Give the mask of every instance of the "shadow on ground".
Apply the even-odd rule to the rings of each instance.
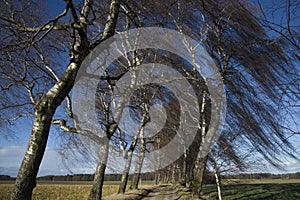
[[[246,200],[252,199],[259,200],[265,199],[276,200],[285,200],[300,199],[300,183],[278,184],[250,184],[230,185],[226,185],[222,186],[222,199],[227,200],[237,199]],[[203,196],[206,199],[217,199],[217,191],[215,185],[205,185],[203,189]]]

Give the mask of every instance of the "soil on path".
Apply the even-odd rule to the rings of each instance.
[[[178,197],[176,193],[176,189],[175,186],[169,185],[160,185],[160,186],[155,188],[144,197],[143,196],[142,200],[163,200],[161,199],[170,200],[174,200],[178,199]]]

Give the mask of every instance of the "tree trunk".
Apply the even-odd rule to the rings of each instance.
[[[173,165],[171,167],[172,171],[171,172],[171,183],[174,184],[176,183],[175,172],[176,174],[176,165],[174,162]]]
[[[138,185],[141,175],[141,173],[139,172],[135,172],[133,175],[131,184],[130,189],[138,189]],[[137,167],[136,165],[136,171],[137,169],[138,165]]]
[[[121,181],[118,193],[125,193],[127,183],[129,175],[133,153],[134,150],[136,146],[138,139],[139,134],[141,138],[141,143],[142,147],[141,152],[145,152],[144,147],[144,141],[143,137],[144,131],[144,127],[147,122],[147,117],[149,113],[148,109],[143,102],[143,107],[145,112],[142,117],[142,119],[140,123],[140,125],[135,135],[129,148],[127,152],[127,157],[124,170],[123,172]]]
[[[183,186],[187,186],[187,177],[186,179],[187,175],[187,150],[184,151],[183,162],[183,172],[182,176],[183,174],[182,179],[182,183],[185,185]]]
[[[192,155],[190,150],[186,150],[185,152],[185,156],[184,160],[185,158],[184,164],[185,164],[184,168],[185,172],[185,185],[187,188],[191,188],[192,186],[193,176],[194,178],[193,174],[194,166],[193,166],[194,164],[191,157]]]
[[[200,196],[202,189],[204,173],[206,168],[206,166],[208,155],[203,158],[200,158],[197,165],[196,170],[195,177],[193,183],[192,189],[195,194]]]
[[[142,166],[143,164],[145,153],[146,148],[145,145],[146,145],[144,140],[142,137],[141,142],[141,146],[140,155],[139,155],[135,169],[134,175],[133,176],[130,188],[133,189],[138,189],[138,184],[140,179]]]
[[[101,200],[102,196],[102,191],[105,174],[106,166],[108,157],[109,149],[109,141],[112,135],[115,131],[116,130],[116,126],[111,126],[113,127],[108,128],[112,130],[107,130],[107,136],[108,140],[103,141],[104,143],[103,147],[99,146],[105,151],[103,155],[104,155],[104,159],[99,159],[98,161],[96,170],[94,180],[93,186],[89,196],[89,200]],[[91,46],[91,49],[95,48],[96,46],[106,39],[114,35],[117,23],[120,5],[120,0],[112,0],[110,6],[109,14],[107,18],[107,20],[103,33],[103,37]],[[101,156],[101,148],[100,151],[100,155],[98,156]]]
[[[48,110],[43,114],[43,106],[37,106],[35,110],[35,116],[31,134],[25,155],[20,168],[15,184],[15,186],[11,195],[11,199],[23,199],[21,200],[31,199],[32,192],[36,184],[36,178],[39,168],[41,162],[43,157],[47,142],[53,113],[53,110]]]
[[[179,183],[180,184],[184,186],[184,184],[182,174],[181,168],[178,166],[177,170],[177,174]]]
[[[160,182],[160,174],[158,170],[155,172],[155,180],[154,181],[155,185],[158,185]]]
[[[168,182],[169,184],[170,174],[169,176],[169,172],[168,170],[164,177],[164,181],[163,182],[167,184]]]
[[[36,178],[46,147],[50,128],[52,119],[56,109],[67,95],[70,91],[73,86],[77,72],[81,63],[80,62],[76,63],[72,62],[74,63],[70,63],[66,71],[60,80],[43,96],[35,106],[34,115],[34,120],[32,128],[31,134],[25,154],[17,176],[14,188],[11,194],[11,200],[27,200],[31,199],[33,189],[36,185]]]
[[[108,157],[109,147],[109,141],[108,139],[106,140],[104,145],[103,143],[103,146],[100,146],[99,155],[99,159],[98,161],[96,170],[93,183],[93,186],[89,196],[89,200],[101,200],[102,198],[102,190],[105,174],[106,166]]]
[[[131,151],[130,149],[127,154],[127,157],[124,169],[122,176],[121,182],[120,184],[118,193],[123,193],[121,194],[125,193],[126,189],[127,181],[128,183],[129,172],[131,164],[133,153],[132,149]]]
[[[199,196],[200,196],[202,189],[204,173],[205,172],[208,156],[208,154],[204,157],[201,156],[201,150],[200,150],[197,157],[198,157],[198,160],[196,161],[195,174],[195,178],[193,182],[192,189],[195,194]],[[201,146],[204,143],[206,135],[206,129],[207,125],[205,119],[205,112],[206,98],[205,100],[206,95],[206,91],[204,89],[203,94],[201,108],[201,132]]]
[[[218,196],[219,200],[222,200],[221,191],[220,182],[218,174],[216,169],[214,169],[214,174],[216,182],[218,192]]]

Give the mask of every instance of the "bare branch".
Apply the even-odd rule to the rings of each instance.
[[[83,136],[87,136],[88,137],[94,141],[98,144],[101,144],[103,142],[102,138],[101,138],[94,134],[90,133],[87,131],[83,131],[79,130],[74,127],[68,126],[66,120],[60,119],[55,119],[50,123],[59,125],[62,130],[67,132],[79,134]]]
[[[26,113],[28,114],[20,114],[15,117],[6,119],[0,119],[5,122],[10,122],[15,121],[23,117],[31,117],[34,115],[30,113]]]

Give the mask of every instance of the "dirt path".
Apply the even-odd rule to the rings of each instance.
[[[163,200],[161,199],[170,200],[174,200],[178,199],[177,195],[176,194],[176,190],[174,186],[168,185],[161,185],[153,190],[152,192],[148,193],[148,195],[141,199],[146,200]]]

